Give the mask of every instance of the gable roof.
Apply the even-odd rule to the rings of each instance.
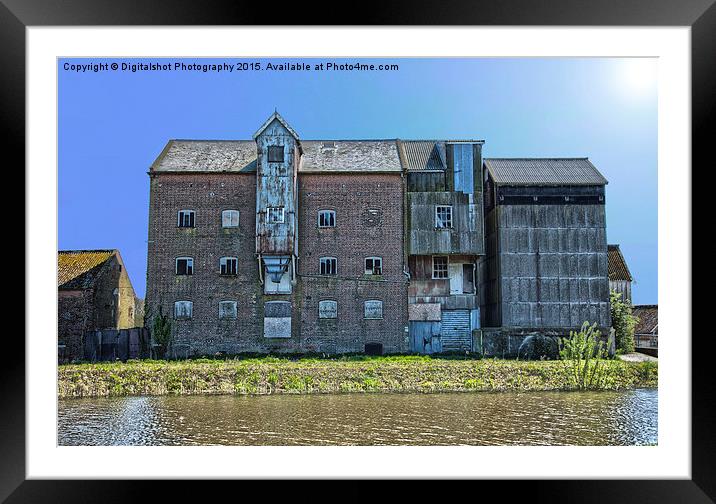
[[[405,165],[406,171],[444,171],[446,167],[445,154],[445,142],[411,140],[407,141],[400,141],[399,139],[398,143]]]
[[[278,120],[295,139],[299,141],[299,137],[297,133],[276,110],[262,125],[254,134],[252,137],[255,140],[274,120]]]
[[[610,244],[608,247],[608,276],[610,281],[634,281],[626,262],[621,252],[618,244]]]
[[[635,305],[632,311],[632,315],[638,317],[639,319],[635,328],[635,334],[658,334],[658,305]]]
[[[257,151],[256,144],[253,140],[170,140],[150,168],[150,172],[256,172]]]
[[[496,185],[543,186],[578,185],[604,185],[608,182],[587,158],[485,158],[485,166]]]
[[[84,289],[91,288],[109,259],[115,256],[119,252],[111,250],[71,250],[58,252],[58,289]]]
[[[398,172],[402,171],[396,140],[308,140],[302,142],[303,152],[298,172]]]

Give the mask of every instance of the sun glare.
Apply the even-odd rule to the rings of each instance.
[[[618,67],[618,73],[617,77],[620,87],[631,95],[637,95],[650,94],[656,89],[657,77],[657,62],[656,58],[629,58],[621,61]]]

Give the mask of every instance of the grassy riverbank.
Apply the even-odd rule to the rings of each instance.
[[[330,359],[289,359],[270,357],[231,360],[147,361],[59,365],[58,392],[60,398],[176,394],[257,394],[371,392],[521,391],[546,390],[575,390],[576,386],[564,361],[538,361],[532,362],[484,359],[451,359],[422,356],[366,357],[361,356]],[[603,361],[605,376],[603,390],[657,386],[658,367],[655,362]]]

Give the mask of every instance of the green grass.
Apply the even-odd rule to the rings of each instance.
[[[569,374],[561,361],[525,361],[459,358],[441,358],[426,356],[360,356],[330,358],[251,357],[225,360],[199,359],[180,361],[130,361],[123,363],[72,364],[59,366],[59,398],[142,395],[229,394],[289,394],[365,392],[521,391],[544,390],[575,390]],[[606,377],[602,390],[616,390],[639,387],[657,387],[658,365],[654,362],[628,362],[608,359],[604,362]]]

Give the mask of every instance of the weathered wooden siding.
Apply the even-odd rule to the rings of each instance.
[[[298,155],[296,140],[293,136],[278,120],[273,120],[256,139],[257,150],[256,246],[257,252],[265,255],[274,254],[282,255],[294,253],[297,224],[296,207],[296,163]],[[268,146],[284,145],[284,163],[268,163]],[[280,207],[284,208],[284,223],[267,223],[267,207]]]
[[[409,255],[444,254],[461,254],[480,255],[484,253],[482,211],[482,194],[470,195],[459,192],[408,192],[407,197],[408,203],[409,241]],[[453,209],[453,229],[435,229],[435,205],[451,205]]]
[[[615,291],[622,294],[622,301],[627,301],[630,303],[632,302],[631,285],[631,281],[621,280],[610,280],[609,285],[610,291]]]
[[[607,274],[607,251],[604,206],[595,204],[584,205],[498,205],[495,210],[499,234],[494,234],[497,250],[499,283],[497,293],[500,300],[501,326],[511,327],[566,328],[580,326],[584,321],[597,322],[600,327],[610,326],[609,293]]]

